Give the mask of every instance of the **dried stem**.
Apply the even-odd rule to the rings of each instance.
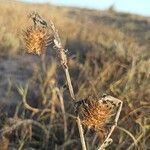
[[[146,135],[143,133],[142,133],[140,135],[136,140],[136,144],[140,142],[139,141]],[[127,149],[128,150],[132,150],[134,146],[136,146],[134,141]]]
[[[121,127],[117,126],[115,127],[118,128],[120,130],[121,130],[127,134],[131,137],[133,141],[135,146],[137,146],[137,141],[133,135],[131,134],[133,133],[131,133],[127,130]]]
[[[79,117],[78,115],[77,117],[77,123],[79,131],[81,143],[82,143],[82,149],[85,150],[86,150],[86,146],[85,142],[83,129],[80,118]]]
[[[67,82],[69,89],[70,94],[73,100],[75,100],[75,97],[73,89],[71,82],[70,75],[68,69],[69,68],[64,68],[64,69],[66,76]]]
[[[14,122],[14,123],[11,127],[7,127],[1,130],[0,131],[0,135],[4,135],[13,131],[19,128],[20,126],[25,125],[33,124],[33,125],[37,126],[42,129],[46,136],[47,138],[47,133],[48,133],[45,127],[44,127],[38,122],[31,119],[21,120],[15,120],[11,118],[9,120],[10,122]]]
[[[54,49],[55,47],[58,51],[58,53],[60,58],[61,64],[64,70],[66,77],[69,89],[70,94],[73,100],[75,101],[75,96],[73,88],[71,81],[71,80],[68,68],[67,62],[67,58],[65,50],[62,45],[57,29],[56,29],[54,24],[51,20],[50,23],[50,28],[52,29],[54,37],[54,42],[55,46]],[[83,132],[83,129],[79,116],[77,116],[77,121],[80,137],[81,142],[82,146],[82,149],[85,150],[86,150],[86,146]]]
[[[28,88],[27,84],[24,90],[23,87],[17,87],[19,93],[22,97],[23,103],[25,108],[33,112],[33,113],[44,112],[51,112],[51,110],[46,108],[44,109],[35,108],[31,106],[27,103],[26,99]]]
[[[56,87],[55,89],[59,99],[60,100],[60,104],[63,116],[64,126],[64,136],[66,140],[67,138],[67,121],[66,114],[65,110],[63,97],[61,91],[60,92],[59,88]]]
[[[115,121],[113,126],[111,127],[110,131],[102,145],[97,149],[99,150],[105,150],[106,147],[112,143],[112,139],[110,137],[112,134],[117,125],[118,121],[122,108],[123,102],[120,100],[115,98],[114,100],[113,96],[111,101],[117,104],[118,108],[119,106],[117,113],[115,117]]]
[[[82,143],[82,149],[85,150],[86,150],[86,146],[85,142],[83,129],[80,118],[79,117],[78,115],[77,117],[77,123],[79,131],[81,143]],[[68,68],[63,69],[65,70],[66,77],[69,89],[70,93],[71,96],[74,101],[75,99],[75,97],[72,85],[69,72],[68,69]]]
[[[55,116],[56,108],[55,109],[55,104],[56,102],[55,101],[57,96],[54,90],[52,92],[51,107],[51,110],[50,119],[49,132],[50,132],[51,127],[52,129],[53,124],[52,124],[54,120]]]

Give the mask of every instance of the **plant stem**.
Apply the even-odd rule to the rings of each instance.
[[[50,22],[50,27],[53,32],[54,38],[55,49],[57,49],[59,55],[60,61],[65,73],[67,82],[68,84],[69,91],[71,96],[74,101],[76,100],[75,97],[75,96],[71,80],[68,68],[67,61],[67,56],[65,50],[62,45],[58,32],[58,31],[55,27],[54,23],[51,20]],[[82,147],[83,150],[86,150],[86,146],[83,132],[83,129],[79,116],[77,116],[77,122],[79,130],[80,137],[81,141]]]
[[[75,96],[72,85],[69,72],[68,68],[66,68],[64,69],[65,73],[67,82],[69,89],[70,94],[73,100],[75,100]]]
[[[78,115],[77,117],[77,123],[79,131],[81,143],[82,145],[82,149],[85,150],[86,150],[86,146],[84,136],[83,129],[80,118],[79,117]]]
[[[86,150],[86,146],[85,141],[83,129],[80,118],[79,117],[78,115],[77,117],[77,123],[79,131],[81,143],[82,145],[82,149],[85,150]],[[68,67],[67,67],[64,69],[67,81],[69,89],[70,94],[73,100],[75,100],[75,96],[73,88],[71,81],[70,75],[69,72]]]
[[[55,89],[60,101],[61,108],[63,116],[64,126],[64,137],[66,141],[67,137],[67,129],[68,131],[67,126],[67,121],[65,109],[63,95],[62,97],[62,93],[59,88],[56,87]]]

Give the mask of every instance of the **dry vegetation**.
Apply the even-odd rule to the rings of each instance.
[[[50,47],[47,48],[45,61],[38,56],[26,54],[25,47],[21,37],[23,30],[32,23],[27,17],[28,13],[35,10],[39,12],[47,20],[53,20],[58,28],[64,45],[68,51],[70,72],[76,97],[79,100],[85,98],[94,93],[96,97],[100,97],[103,93],[107,93],[120,99],[124,102],[123,108],[118,126],[112,136],[113,142],[107,149],[131,149],[145,150],[150,149],[150,69],[150,18],[144,18],[144,17],[107,11],[101,12],[83,9],[56,7],[49,5],[36,5],[2,1],[0,7],[1,12],[0,17],[0,110],[0,133],[4,133],[0,135],[0,150],[11,149],[54,149],[59,150],[64,149],[68,150],[73,149],[81,149],[79,134],[74,118],[73,109],[71,100],[62,68],[60,67],[59,58],[57,61],[55,50]],[[98,135],[90,130],[85,128],[85,136],[88,149],[96,149],[99,143],[99,136],[102,140],[103,134]],[[24,107],[24,101],[28,102],[29,106]],[[31,106],[36,108],[31,114]]]

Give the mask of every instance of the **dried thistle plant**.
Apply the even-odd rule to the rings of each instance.
[[[34,24],[33,26],[29,26],[23,33],[24,33],[23,35],[26,47],[28,51],[28,53],[38,54],[39,55],[43,54],[47,46],[49,46],[52,42],[53,38],[51,33],[51,29],[50,31],[49,28],[48,29],[45,23],[44,25],[45,21],[36,13],[34,12],[30,14],[29,17],[33,20]]]
[[[103,143],[99,148],[99,150],[103,150],[109,145],[112,143],[112,139],[110,137],[116,126],[119,118],[122,107],[122,101],[111,96],[106,96],[106,95],[99,99],[91,96],[86,99],[76,102],[75,107],[75,111],[79,116],[81,120],[82,124],[83,124],[88,127],[94,129],[97,133],[101,132],[106,131],[107,126],[112,124],[112,125],[109,132],[108,130],[108,135],[104,135],[106,136],[106,138]]]
[[[60,58],[60,61],[65,73],[67,82],[68,83],[68,87],[69,89],[70,95],[73,101],[75,102],[76,100],[73,87],[72,84],[69,71],[68,66],[68,64],[66,52],[62,44],[59,36],[58,31],[55,27],[54,23],[51,20],[50,22],[50,27],[53,33],[54,37],[54,48],[57,50],[59,58]],[[82,145],[82,149],[84,150],[88,149],[86,147],[85,141],[83,128],[81,122],[81,121],[78,115],[77,116],[77,123],[80,136],[81,143]]]
[[[52,21],[50,21],[50,25],[48,25],[46,21],[42,19],[38,13],[34,12],[29,15],[29,16],[32,20],[34,22],[34,26],[31,27],[24,32],[25,33],[23,36],[29,53],[37,54],[39,55],[43,53],[45,54],[44,51],[45,47],[50,44],[52,43],[54,44],[54,48],[57,50],[60,60],[62,66],[64,70],[68,84],[70,94],[73,100],[75,100],[75,96],[72,85],[68,68],[67,61],[67,57],[65,51],[65,50],[62,45],[58,32],[54,25]],[[83,132],[82,125],[78,116],[77,118],[77,122],[79,130],[80,136],[81,141],[83,150],[86,150],[86,146],[84,137]],[[53,34],[54,39],[49,37],[49,31],[52,31],[52,36]],[[30,108],[30,106],[28,105],[29,107],[27,108]]]
[[[30,16],[34,22],[34,26],[29,27],[25,32],[24,37],[26,45],[27,48],[29,53],[33,53],[39,55],[43,53],[47,45],[48,45],[53,42],[54,46],[54,47],[57,51],[59,55],[60,61],[65,73],[70,93],[71,96],[75,105],[75,110],[77,113],[77,122],[81,141],[83,150],[86,150],[86,146],[84,137],[83,132],[82,124],[89,127],[94,129],[95,131],[99,131],[103,130],[108,123],[110,123],[110,121],[114,116],[114,121],[108,134],[106,138],[102,144],[99,148],[99,150],[103,150],[113,141],[110,137],[116,126],[119,118],[122,107],[122,101],[113,97],[109,96],[106,96],[100,99],[96,100],[93,98],[89,98],[86,100],[76,101],[76,100],[68,68],[67,60],[67,56],[62,44],[59,36],[58,31],[55,27],[53,22],[51,20],[49,24],[44,20],[40,17],[38,13],[32,13]],[[51,38],[50,33],[52,33],[53,37],[54,38]]]
[[[86,126],[92,128],[96,131],[98,131],[103,130],[106,124],[110,122],[110,119],[113,115],[114,117],[114,112],[113,112],[114,110],[111,103],[106,101],[100,101],[92,97],[90,97],[82,101],[81,105],[79,106],[78,107],[78,112],[81,119],[81,122]]]

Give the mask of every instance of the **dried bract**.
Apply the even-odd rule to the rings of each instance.
[[[41,55],[43,53],[47,46],[51,44],[52,38],[51,34],[50,33],[47,28],[43,28],[39,26],[29,26],[31,27],[27,28],[26,32],[25,30],[23,36],[25,41],[26,47],[29,53],[31,53]]]
[[[100,131],[104,129],[107,124],[110,123],[111,118],[115,115],[114,110],[114,106],[111,102],[107,101],[105,101],[102,99],[98,100],[92,97],[90,97],[86,99],[78,102],[80,103],[77,107],[77,113],[78,113],[83,124],[88,127],[92,128],[96,131]]]

